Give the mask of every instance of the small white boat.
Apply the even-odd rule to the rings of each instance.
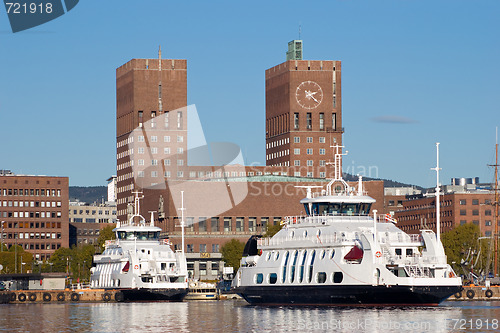
[[[119,221],[114,231],[116,235],[116,240],[107,241],[103,253],[94,256],[94,267],[92,267],[90,280],[91,288],[98,289],[119,289],[122,293],[116,293],[117,301],[165,300],[182,301],[188,291],[187,266],[185,254],[181,251],[173,251],[168,240],[160,240],[161,228],[154,226],[153,213],[148,224],[140,214],[138,193],[135,195],[135,211],[128,223],[121,224]]]
[[[219,294],[216,285],[211,283],[201,282],[191,282],[189,285],[188,293],[185,298],[185,300],[219,300]]]

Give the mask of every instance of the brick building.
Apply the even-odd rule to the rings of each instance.
[[[100,233],[100,230],[108,226],[116,224],[117,220],[116,215],[116,204],[113,202],[98,204],[89,204],[81,202],[69,202],[69,223],[70,227],[69,236],[69,246],[81,244],[96,244],[98,238]]]
[[[293,171],[293,176],[326,178],[330,169],[326,168],[326,163],[333,160],[333,153],[329,146],[342,144],[342,132],[341,61],[309,60],[302,60],[302,41],[292,41],[287,54],[287,61],[265,71],[266,85],[266,166],[286,166],[301,167]],[[294,47],[301,52],[293,51]]]
[[[470,191],[466,192],[459,192],[445,193],[440,197],[441,209],[441,232],[446,232],[460,225],[471,223],[478,225],[483,235],[489,238],[495,232],[494,219],[495,210],[492,204],[494,201],[494,196],[493,192],[487,191]],[[418,233],[420,229],[429,229],[436,230],[436,209],[435,204],[436,200],[434,196],[428,196],[418,195],[408,197],[408,200],[403,201],[403,206],[401,210],[395,212],[395,216],[398,222],[398,227],[408,233]]]
[[[22,246],[27,251],[33,253],[36,260],[43,261],[49,259],[52,253],[61,247],[68,247],[69,232],[68,213],[69,191],[69,181],[67,177],[34,176],[18,175],[8,172],[1,172],[0,177],[0,218],[2,222],[2,242],[9,247],[15,244]]]

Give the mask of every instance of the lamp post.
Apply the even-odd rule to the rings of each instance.
[[[3,252],[3,239],[4,229],[4,225],[5,221],[1,221],[1,233],[0,237],[1,241],[0,248],[0,252]]]

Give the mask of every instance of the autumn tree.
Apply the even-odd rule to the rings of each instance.
[[[25,273],[32,268],[34,263],[34,259],[33,254],[27,252],[19,245],[12,245],[8,250],[4,247],[4,251],[0,252],[0,263],[3,267],[1,273],[6,274],[20,273]],[[16,268],[16,263],[17,265],[17,271]]]

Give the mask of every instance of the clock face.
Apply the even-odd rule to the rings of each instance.
[[[297,87],[296,92],[296,100],[300,106],[306,109],[313,109],[317,107],[321,104],[323,97],[323,93],[321,88],[316,82],[312,81],[304,81]]]

